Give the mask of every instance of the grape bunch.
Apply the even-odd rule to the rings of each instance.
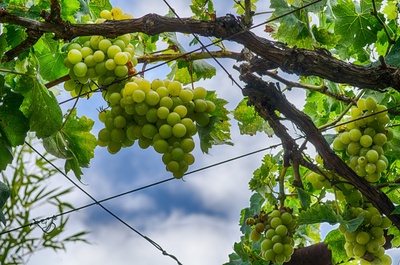
[[[192,138],[197,132],[197,126],[208,126],[209,118],[216,108],[214,103],[206,99],[207,91],[202,87],[198,87],[193,90],[189,88],[183,88],[179,82],[175,81],[156,79],[151,82],[141,77],[135,77],[126,82],[122,90],[118,84],[114,84],[106,89],[104,96],[112,109],[104,111],[99,114],[99,120],[105,124],[105,128],[99,131],[98,142],[100,146],[106,146],[111,154],[117,153],[121,148],[133,145],[136,140],[142,149],[152,146],[156,152],[162,154],[162,160],[166,166],[167,171],[172,172],[175,178],[181,178],[190,165],[194,163],[194,157],[190,152],[194,149],[195,144]]]
[[[331,184],[329,180],[322,175],[312,171],[307,174],[307,180],[312,184],[313,188],[317,190],[321,190],[323,188],[329,189],[331,188]]]
[[[261,256],[266,260],[275,263],[280,263],[289,261],[294,251],[294,243],[293,236],[296,226],[296,219],[292,214],[292,210],[287,208],[283,208],[280,210],[275,210],[268,214],[261,212],[259,216],[255,216],[246,220],[246,225],[254,226],[254,230],[250,233],[250,239],[254,242],[260,241],[264,234],[264,239],[261,244]]]
[[[338,151],[345,151],[349,158],[348,163],[351,168],[356,172],[358,176],[363,177],[370,182],[376,182],[380,179],[381,173],[388,167],[388,160],[384,155],[384,151],[387,150],[387,142],[393,138],[393,131],[384,127],[390,120],[385,106],[377,104],[374,98],[369,97],[366,99],[360,99],[357,103],[357,108],[353,108],[350,113],[350,116],[342,130],[335,139],[333,143],[333,148]]]
[[[339,226],[339,231],[344,234],[346,240],[345,247],[344,245],[347,255],[351,258],[355,258],[360,260],[362,265],[368,265],[372,264],[381,265],[390,265],[392,261],[390,257],[385,254],[385,250],[382,245],[386,242],[384,235],[384,229],[387,229],[391,225],[391,221],[386,217],[382,217],[378,210],[374,206],[370,206],[365,209],[358,207],[352,207],[348,210],[352,213],[352,219],[362,214],[365,214],[363,223],[358,227],[356,231],[350,232],[342,225]]]
[[[89,92],[95,88],[93,84],[87,81],[97,81],[99,85],[110,84],[117,78],[121,79],[134,72],[133,67],[137,65],[137,60],[134,56],[134,46],[130,43],[131,39],[131,34],[125,34],[113,39],[104,38],[103,36],[87,36],[78,38],[76,42],[71,43],[67,48],[68,54],[64,61],[64,66],[69,69],[69,76],[72,78],[64,83],[64,89],[70,92],[72,97]],[[104,10],[100,13],[102,18],[97,19],[95,23],[101,23],[108,19],[127,19],[133,17],[128,14],[122,14],[121,8],[115,7],[110,11]]]

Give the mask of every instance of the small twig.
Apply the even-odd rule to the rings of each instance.
[[[371,12],[372,15],[375,16],[375,17],[379,23],[380,24],[381,24],[388,39],[388,43],[389,43],[388,47],[389,47],[395,43],[395,40],[391,38],[387,29],[386,25],[381,19],[378,14],[378,12],[376,6],[375,0],[372,0],[373,10]]]
[[[0,72],[11,74],[19,75],[28,77],[32,77],[32,76],[27,74],[13,71],[5,69],[0,69]]]
[[[193,71],[193,61],[191,61],[190,66],[190,72],[191,80],[192,90],[194,90],[194,86]]]
[[[381,55],[379,56],[379,60],[382,66],[382,68],[386,69],[387,67],[384,57]]]
[[[59,84],[69,80],[71,79],[69,75],[69,74],[66,75],[61,77],[47,83],[45,85],[46,88],[50,88],[54,86],[59,85]]]

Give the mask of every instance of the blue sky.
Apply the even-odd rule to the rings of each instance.
[[[254,170],[260,166],[262,157],[269,152],[262,152],[239,160],[189,175],[182,180],[175,180],[103,203],[135,228],[158,243],[169,253],[176,256],[183,264],[197,265],[204,264],[220,264],[227,262],[234,242],[239,240],[240,234],[238,223],[240,210],[248,206],[251,193],[248,189],[248,183]],[[44,251],[34,255],[29,261],[28,265],[48,265],[52,264],[65,265],[79,264],[92,265],[119,264],[176,264],[175,261],[165,256],[145,240],[119,223],[97,206],[92,206],[71,215],[67,232],[71,233],[85,229],[91,231],[89,239],[93,244],[73,244],[68,246],[67,252]],[[90,168],[84,170],[82,181],[87,185],[81,186],[98,200],[145,185],[171,177],[165,170],[160,156],[150,149],[142,150],[136,144],[132,147],[121,150],[117,155],[110,155],[105,148],[97,147]],[[189,171],[199,168],[278,143],[278,139],[259,134],[251,137],[239,135],[237,125],[232,121],[232,136],[235,146],[215,146],[208,155],[202,154],[197,146],[194,152],[197,161],[190,167]],[[217,77],[197,83],[209,90],[216,90],[219,96],[229,101],[228,108],[233,109],[242,99],[241,91],[235,87],[226,75],[211,59],[206,61],[217,67]],[[167,14],[168,8],[162,0],[136,1],[121,0],[112,2],[112,6],[119,6],[126,12],[138,18],[148,13]],[[103,126],[98,120],[96,108],[105,105],[98,93],[89,100],[80,100],[78,104],[78,115],[84,115],[96,121],[93,132],[98,132]],[[181,17],[191,16],[188,0],[175,0],[169,2]],[[68,199],[76,206],[93,202],[76,189]],[[233,1],[216,1],[217,16],[232,12]],[[169,70],[165,67],[145,73],[147,79],[164,78]],[[305,92],[294,89],[288,96],[292,101],[300,104]],[[220,60],[238,82],[237,73],[232,68],[233,60]],[[180,35],[180,39],[187,51],[199,47],[190,47],[186,44],[193,38]],[[57,178],[57,185],[72,186],[60,174]],[[228,48],[240,53],[241,47],[227,41]],[[58,101],[69,98],[68,93],[63,92]],[[72,107],[73,102],[63,104],[64,111]],[[267,10],[268,4],[266,0],[262,10]],[[265,37],[260,27],[256,32]],[[205,44],[209,43],[209,39],[204,39]]]

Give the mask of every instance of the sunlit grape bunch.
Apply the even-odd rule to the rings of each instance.
[[[329,189],[331,188],[331,184],[329,180],[323,175],[311,171],[306,176],[308,181],[312,184],[313,188],[317,190],[321,190],[323,188]]]
[[[292,210],[288,208],[283,208],[280,210],[275,210],[268,214],[261,212],[260,215],[249,218],[246,220],[246,224],[253,227],[253,230],[250,235],[250,239],[254,242],[260,241],[263,237],[264,233],[264,238],[261,244],[261,256],[266,260],[275,263],[289,262],[294,251],[294,242],[293,237],[296,227],[296,219],[292,214]]]
[[[346,242],[344,247],[349,258],[359,259],[362,265],[368,265],[372,264],[381,265],[390,265],[392,262],[390,256],[386,255],[383,246],[385,244],[386,240],[384,236],[384,229],[387,229],[391,225],[391,221],[387,217],[383,217],[375,207],[370,206],[365,209],[358,207],[352,207],[348,210],[352,213],[351,218],[355,218],[363,214],[365,215],[363,223],[358,227],[356,231],[349,232],[344,225],[339,225],[339,231],[345,235]]]
[[[175,178],[181,178],[188,169],[188,166],[194,163],[194,157],[190,152],[194,149],[195,144],[192,138],[197,132],[197,126],[208,126],[210,117],[216,108],[214,103],[206,99],[207,91],[202,87],[198,87],[193,90],[189,88],[182,88],[181,83],[175,81],[156,79],[151,82],[141,77],[133,77],[121,88],[115,83],[102,93],[111,108],[99,114],[99,120],[105,124],[105,128],[98,133],[98,145],[106,146],[111,154],[117,153],[121,148],[133,145],[136,140],[142,149],[152,146],[156,152],[162,154],[162,160],[166,166],[166,170],[172,172]]]
[[[75,97],[79,94],[83,94],[97,88],[94,83],[87,82],[90,80],[96,81],[98,85],[109,84],[116,79],[121,79],[126,77],[130,74],[135,73],[133,68],[138,63],[134,55],[134,46],[130,43],[131,39],[131,34],[125,34],[113,39],[109,39],[102,36],[92,36],[80,37],[74,42],[70,43],[67,50],[68,52],[67,56],[64,60],[64,66],[69,69],[69,74],[72,79],[67,81],[63,84],[66,91],[71,91],[71,96]],[[122,14],[121,8],[115,6],[111,11],[103,10],[100,18],[93,23],[101,23],[109,19],[127,19],[133,17],[128,14]]]
[[[341,127],[339,135],[335,139],[333,143],[333,148],[338,151],[345,151],[349,158],[348,163],[351,168],[356,172],[358,176],[363,177],[370,182],[376,182],[380,179],[381,173],[388,167],[388,159],[383,155],[388,146],[387,144],[393,137],[393,132],[385,126],[390,120],[385,106],[377,104],[374,98],[369,97],[366,99],[360,99],[357,103],[357,108],[352,109],[346,124]]]

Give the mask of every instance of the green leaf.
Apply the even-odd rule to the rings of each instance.
[[[13,162],[13,156],[11,147],[6,138],[1,135],[0,136],[0,171],[6,169],[7,165]]]
[[[297,224],[302,225],[326,222],[332,225],[339,223],[346,227],[349,232],[353,232],[360,226],[364,219],[365,214],[363,214],[354,219],[347,221],[340,215],[335,212],[330,205],[314,205],[307,210],[300,212],[297,219]]]
[[[308,209],[311,202],[311,197],[309,193],[300,188],[296,187],[295,188],[297,193],[300,201],[300,203],[303,209],[306,210]]]
[[[312,32],[317,42],[321,43],[322,45],[326,45],[328,49],[331,49],[335,47],[338,42],[340,38],[341,37],[330,32],[329,31],[328,29],[324,28],[319,28],[315,25],[313,25],[312,28]]]
[[[24,99],[20,108],[23,114],[29,119],[31,131],[35,131],[38,138],[48,137],[54,133],[61,127],[62,119],[62,113],[57,101],[53,93],[48,91],[35,77],[19,76],[17,82],[15,89],[24,95]]]
[[[385,62],[390,65],[392,65],[396,67],[400,66],[400,37],[394,44],[391,49],[390,51],[385,58]],[[377,63],[380,64],[380,62]]]
[[[253,172],[253,176],[249,183],[250,190],[259,192],[264,195],[272,193],[272,187],[275,187],[276,183],[276,177],[274,173],[278,171],[279,167],[277,163],[277,159],[268,154],[264,156],[262,161],[262,165],[257,169]]]
[[[61,16],[65,21],[74,22],[72,23],[76,22],[74,16],[80,8],[80,4],[78,0],[61,0],[60,3],[62,7],[61,12]]]
[[[250,201],[250,212],[253,216],[257,214],[257,216],[260,212],[262,205],[263,204],[265,200],[262,195],[258,193],[255,193],[251,196]]]
[[[246,222],[247,218],[251,218],[255,215],[253,213],[252,215],[249,208],[246,208],[242,210],[241,213],[240,225],[241,225],[240,231],[244,234],[249,233],[251,233],[252,230],[250,226],[246,224]]]
[[[93,16],[96,19],[100,17],[100,14],[102,10],[110,10],[112,9],[112,5],[110,4],[109,0],[90,0],[89,6]]]
[[[310,116],[310,117],[314,122],[317,127],[325,124],[330,121],[329,120],[330,112],[328,111],[329,107],[327,103],[327,99],[326,95],[313,91],[307,91],[307,96],[306,100],[307,102],[304,106],[303,112],[308,115]]]
[[[14,147],[24,144],[25,138],[29,129],[29,121],[23,114],[19,109],[21,104],[24,98],[19,94],[8,91],[6,95],[3,99],[0,106],[0,134],[7,139],[11,146]]]
[[[372,6],[371,0],[361,0],[360,2],[356,2],[349,0],[339,0],[337,5],[334,5],[332,9],[335,16],[334,23],[335,21],[335,29],[334,27],[335,34],[341,35],[340,42],[347,44],[351,43],[355,50],[362,50],[367,45],[374,43],[377,39],[377,34],[382,28],[377,19],[371,14]],[[379,1],[377,1],[377,6],[379,6]]]
[[[262,118],[258,114],[255,110],[253,106],[247,106],[247,99],[243,99],[236,108],[233,113],[234,117],[238,122],[239,129],[241,134],[255,135],[258,132],[262,132],[266,133],[269,137],[273,137],[274,132],[267,122]]]
[[[68,144],[65,140],[61,132],[57,131],[56,133],[49,137],[44,138],[43,141],[43,145],[46,150],[46,151],[55,156],[62,159],[74,159],[75,157],[68,149]]]
[[[396,206],[395,209],[391,214],[400,214],[400,205],[398,206]]]
[[[192,81],[192,77],[193,75],[193,82],[197,82],[201,79],[209,79],[216,75],[216,68],[203,60],[197,60],[195,61],[189,62],[185,62],[181,61],[177,63],[177,68],[175,72],[174,80],[180,82],[185,85],[191,83]],[[191,72],[193,73],[192,76],[191,77]],[[190,66],[191,64],[192,62],[192,66]]]
[[[229,131],[230,124],[227,122],[231,119],[226,115],[230,112],[224,107],[228,102],[223,99],[217,98],[217,94],[213,91],[208,91],[205,99],[214,103],[216,107],[215,111],[211,115],[210,120],[208,125],[204,127],[200,126],[197,126],[198,130],[198,134],[200,139],[200,145],[202,152],[207,153],[209,148],[213,145],[219,145],[223,144],[234,145],[230,141],[230,129]]]
[[[39,61],[39,72],[42,78],[47,81],[51,81],[58,78],[68,74],[68,70],[64,66],[63,61],[66,56],[60,53],[59,46],[59,42],[52,39],[53,34],[47,34],[37,42],[34,47],[35,49],[39,49],[37,53],[37,57]]]
[[[400,247],[400,230],[396,228],[398,227],[393,226],[389,227],[387,233],[389,234],[387,235],[392,235],[394,236],[391,242],[393,248],[397,248]]]
[[[6,202],[10,196],[11,192],[9,188],[2,182],[0,180],[0,209],[2,209]],[[4,215],[2,211],[0,210],[0,220],[5,226],[6,224],[6,220]]]
[[[332,260],[333,264],[338,264],[349,259],[348,258],[344,246],[346,242],[344,235],[337,229],[334,230],[330,231],[325,238],[324,243],[328,244],[328,249],[332,251]]]
[[[81,171],[75,167],[89,167],[90,160],[94,157],[94,150],[97,145],[97,140],[95,136],[90,132],[94,124],[94,121],[83,116],[79,119],[76,115],[76,109],[74,109],[66,122],[64,126],[61,130],[62,135],[67,145],[68,150],[74,155],[74,159],[67,159],[65,167],[67,173],[71,168],[79,180],[80,175],[76,173]]]

